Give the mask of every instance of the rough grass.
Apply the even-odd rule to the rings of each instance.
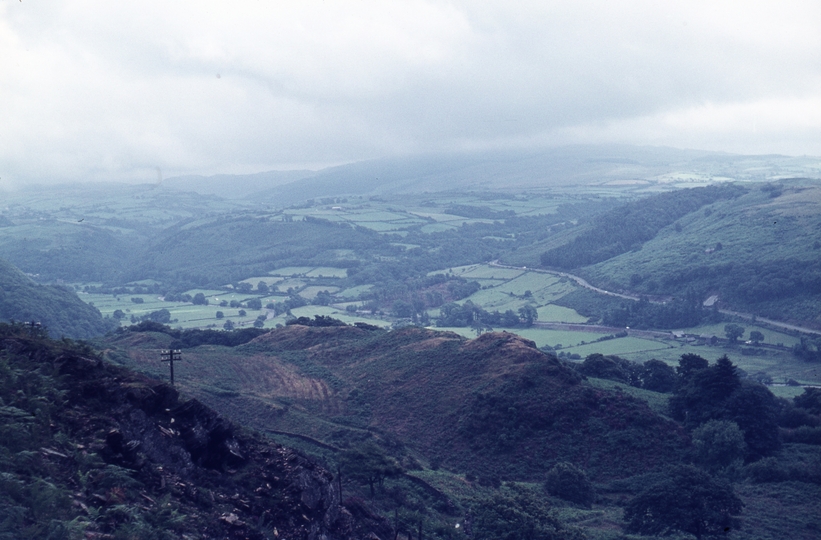
[[[736,486],[736,492],[745,505],[742,517],[742,529],[733,533],[736,538],[743,539],[780,540],[786,538],[802,540],[818,539],[821,534],[821,486],[802,482],[780,482],[782,483],[742,484]]]
[[[670,395],[638,388],[611,380],[588,377],[587,384],[597,388],[601,388],[609,390],[617,390],[623,392],[646,402],[651,409],[658,414],[668,416],[668,402]]]
[[[654,340],[628,336],[628,337],[612,339],[600,342],[590,343],[583,345],[571,347],[564,347],[567,351],[581,355],[583,358],[594,353],[599,353],[607,355],[622,355],[639,352],[653,352],[666,349],[678,349],[677,344],[658,340]]]

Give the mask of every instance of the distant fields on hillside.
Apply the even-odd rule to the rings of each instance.
[[[265,315],[264,328],[271,328],[286,323],[287,315],[283,313],[276,317],[272,311],[218,306],[220,301],[244,303],[253,298],[259,298],[263,304],[283,301],[288,288],[310,301],[318,292],[326,290],[342,301],[327,306],[308,305],[290,310],[294,317],[330,316],[347,323],[362,322],[387,327],[396,322],[392,317],[360,311],[352,312],[345,310],[348,305],[361,306],[360,294],[367,293],[371,286],[363,285],[345,290],[329,285],[314,285],[318,280],[325,283],[344,276],[345,268],[302,266],[272,269],[268,274],[242,280],[254,287],[262,280],[279,291],[271,294],[242,293],[229,290],[193,289],[186,292],[192,296],[201,291],[210,302],[207,306],[181,302],[166,302],[156,295],[119,295],[81,294],[82,299],[93,304],[105,315],[111,315],[118,308],[126,314],[123,325],[131,324],[129,316],[139,317],[160,309],[168,309],[174,322],[171,326],[185,328],[221,328],[229,319],[238,327],[251,326],[259,315]],[[634,336],[598,341],[608,333],[534,328],[498,328],[533,340],[539,347],[559,347],[557,351],[583,358],[592,353],[615,355],[640,362],[655,358],[675,365],[682,354],[693,353],[713,360],[725,354],[748,373],[763,371],[779,383],[791,378],[805,384],[821,384],[821,373],[811,365],[797,359],[785,350],[763,349],[763,355],[741,354],[742,347],[730,348],[695,345],[673,340],[650,339]],[[535,306],[539,314],[538,321],[548,323],[586,323],[587,319],[571,309],[550,303],[577,288],[576,284],[567,279],[535,271],[495,267],[488,264],[475,264],[466,266],[443,269],[433,273],[449,273],[481,284],[481,290],[458,302],[472,301],[487,310],[516,310],[527,304]],[[788,348],[799,342],[799,337],[760,326],[741,323],[745,330],[742,341],[748,339],[750,331],[757,330],[764,335],[764,343]],[[681,330],[689,334],[724,336],[724,323]],[[440,328],[473,338],[477,334],[470,328]],[[131,301],[132,296],[142,298],[144,303],[138,304]],[[216,319],[216,311],[223,311],[224,319]],[[433,318],[439,314],[436,308],[428,311]],[[239,315],[240,309],[245,309],[246,315]]]

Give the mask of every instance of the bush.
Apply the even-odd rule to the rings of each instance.
[[[595,491],[585,472],[574,465],[566,462],[560,462],[548,472],[545,484],[545,488],[550,494],[566,500],[589,508],[595,500]]]
[[[821,445],[821,428],[819,427],[801,426],[784,437],[790,442],[814,445]]]
[[[762,483],[781,482],[789,479],[789,474],[787,470],[781,466],[776,458],[768,457],[750,464],[745,467],[745,474],[753,483]]]
[[[677,531],[693,534],[698,538],[705,536],[715,536],[729,532],[737,525],[736,520],[733,516],[740,514],[744,503],[736,496],[728,483],[715,480],[707,473],[693,466],[676,466],[668,470],[653,483],[630,501],[625,509],[624,518],[627,523],[626,531],[657,537],[668,535]]]
[[[746,452],[746,445],[743,433],[735,422],[720,420],[711,420],[694,430],[692,436],[698,462],[710,469],[714,470],[726,468],[736,462],[742,461]]]

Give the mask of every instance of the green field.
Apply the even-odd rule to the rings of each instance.
[[[556,322],[579,323],[584,323],[588,321],[587,317],[580,315],[574,310],[552,304],[547,304],[538,308],[538,320],[545,322]]]
[[[636,353],[640,352],[644,353],[653,352],[666,349],[678,349],[677,344],[660,341],[627,336],[629,337],[619,338],[577,346],[569,348],[565,347],[568,352],[579,354],[583,358],[594,353],[599,353],[607,355],[612,355],[625,356],[632,353]]]
[[[322,277],[335,278],[345,278],[347,275],[347,270],[342,268],[324,267],[319,267],[313,269],[305,274],[305,277],[316,278]]]
[[[313,270],[316,267],[285,267],[270,271],[270,274],[274,276],[292,277],[293,276],[302,276]]]

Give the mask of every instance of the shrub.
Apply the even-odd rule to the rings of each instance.
[[[593,486],[587,477],[586,473],[571,463],[564,462],[560,462],[548,472],[545,484],[545,488],[550,494],[571,502],[587,507],[591,506],[595,499],[595,494]]]
[[[755,483],[766,483],[786,481],[789,477],[788,471],[780,465],[777,459],[772,457],[768,457],[750,464],[745,467],[745,473],[750,480]]]
[[[746,445],[743,433],[735,422],[720,420],[711,420],[694,430],[692,436],[698,462],[710,469],[720,469],[730,466],[735,462],[743,460],[746,450]]]

